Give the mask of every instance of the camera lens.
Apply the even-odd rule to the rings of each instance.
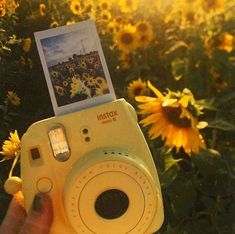
[[[98,196],[95,203],[95,209],[98,215],[99,215],[103,218],[108,219],[115,219],[121,216],[125,213],[128,208],[129,204],[129,200],[127,195],[123,192],[117,189],[111,189],[105,191]]]

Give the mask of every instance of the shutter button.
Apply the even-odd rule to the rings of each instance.
[[[37,182],[37,187],[38,191],[42,193],[47,193],[51,191],[49,190],[51,190],[53,186],[52,182],[49,178],[43,177],[44,178],[40,178]]]

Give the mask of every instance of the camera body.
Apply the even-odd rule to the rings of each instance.
[[[77,233],[92,234],[122,234],[126,233],[133,234],[151,234],[158,230],[162,224],[164,219],[162,195],[157,172],[148,146],[138,124],[136,112],[132,106],[123,99],[117,100],[69,114],[54,117],[37,122],[30,126],[22,138],[21,159],[21,168],[22,188],[25,199],[25,205],[27,212],[30,208],[35,194],[39,192],[46,193],[52,198],[54,213],[54,218],[50,234],[73,234]]]

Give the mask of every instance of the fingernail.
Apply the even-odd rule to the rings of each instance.
[[[37,194],[38,195],[35,195],[32,206],[32,209],[38,213],[41,213],[43,209],[43,202],[41,196]]]

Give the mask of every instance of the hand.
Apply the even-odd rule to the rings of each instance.
[[[10,204],[9,208],[0,228],[0,234],[48,234],[52,221],[53,217],[53,213],[52,204],[50,199],[48,195],[42,194],[38,194],[34,197],[33,203],[28,215],[23,207],[23,196],[21,192],[14,195]]]

